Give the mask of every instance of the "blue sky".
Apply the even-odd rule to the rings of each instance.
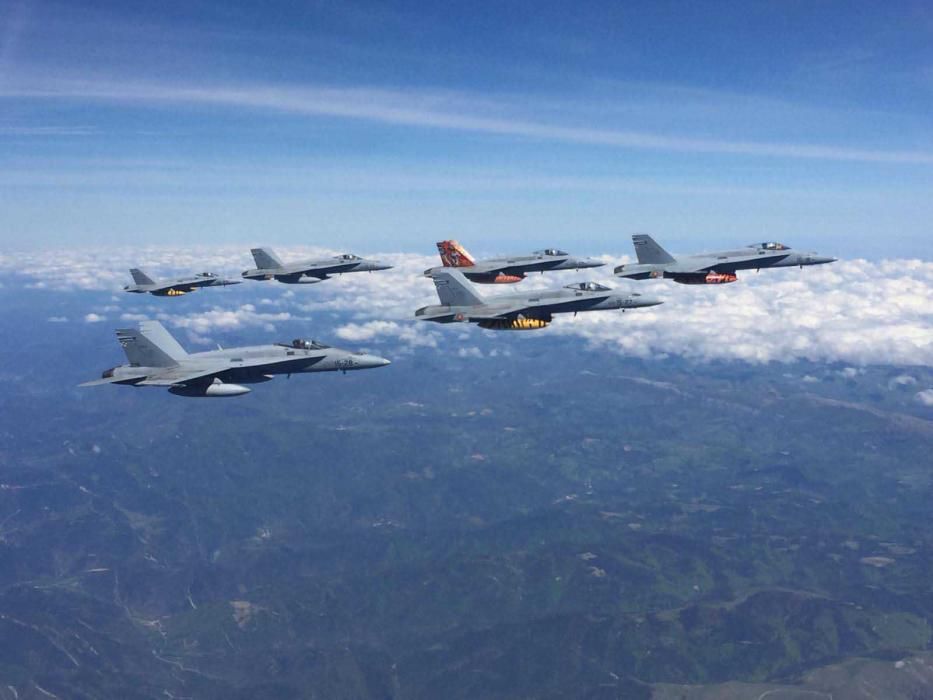
[[[678,251],[774,238],[841,256],[933,258],[933,7],[927,2],[509,3],[57,3],[13,0],[0,6],[0,243],[13,248],[151,243],[287,243],[344,247],[362,252],[395,250],[429,252],[438,237],[458,236],[478,252],[505,252],[555,243],[582,252],[630,252],[629,234],[647,230]]]

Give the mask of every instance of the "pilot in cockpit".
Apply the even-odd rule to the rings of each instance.
[[[590,281],[588,282],[581,282],[567,285],[567,288],[576,290],[594,292],[609,291],[610,288],[595,282]]]
[[[314,350],[327,348],[328,346],[314,340],[294,339],[292,342],[292,347],[296,349]]]

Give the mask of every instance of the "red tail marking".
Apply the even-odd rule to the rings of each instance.
[[[455,240],[446,240],[437,242],[437,248],[444,267],[470,267],[475,264],[473,259],[467,251]]]

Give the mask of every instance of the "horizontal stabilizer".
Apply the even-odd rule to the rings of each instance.
[[[136,375],[124,375],[116,376],[106,377],[81,383],[77,387],[90,387],[121,382],[123,383],[130,382],[137,379],[144,379],[146,375],[142,374]]]

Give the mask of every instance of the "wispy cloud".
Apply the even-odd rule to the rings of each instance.
[[[933,152],[918,150],[868,149],[828,144],[715,139],[653,133],[644,131],[598,128],[587,125],[550,123],[527,117],[542,111],[527,103],[519,110],[512,104],[462,92],[283,85],[198,85],[80,80],[70,81],[41,80],[30,84],[5,86],[0,92],[0,97],[15,98],[96,101],[137,105],[222,106],[237,109],[368,121],[393,125],[484,134],[516,138],[629,149],[755,157],[853,162],[933,165]]]
[[[28,126],[18,125],[6,125],[0,124],[0,136],[25,137],[36,136],[34,137],[79,136],[88,136],[97,133],[97,130],[91,127],[79,126],[59,126],[51,125],[47,126],[33,125]]]

